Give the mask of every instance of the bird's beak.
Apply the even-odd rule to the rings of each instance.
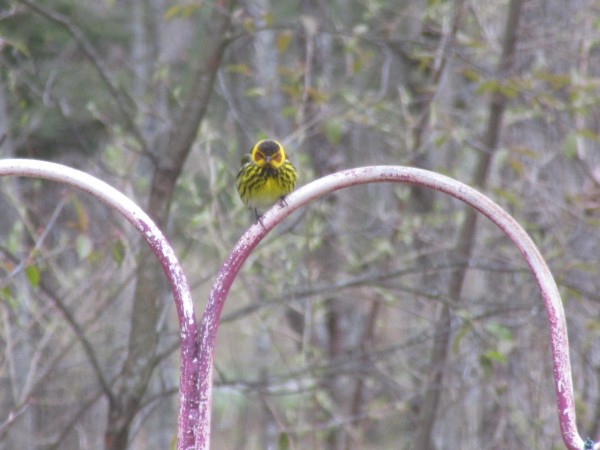
[[[269,164],[271,160],[271,156],[266,156],[265,158],[266,164]]]

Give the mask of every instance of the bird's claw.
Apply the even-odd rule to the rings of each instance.
[[[264,228],[266,228],[263,222],[263,214],[259,214],[257,209],[255,208],[254,210],[256,219],[259,224]]]

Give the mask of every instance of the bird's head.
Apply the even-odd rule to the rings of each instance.
[[[251,154],[251,158],[254,163],[261,167],[267,166],[275,169],[281,166],[286,161],[286,156],[282,145],[277,140],[260,140],[253,148]]]

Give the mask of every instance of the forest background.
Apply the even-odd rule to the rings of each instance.
[[[48,159],[87,171],[114,185],[145,208],[169,237],[183,263],[200,317],[214,276],[237,239],[255,218],[239,201],[234,185],[241,157],[261,137],[280,139],[299,171],[299,185],[341,169],[365,165],[410,165],[438,171],[481,189],[510,212],[531,234],[558,280],[568,320],[580,434],[600,439],[600,129],[600,4],[592,0],[427,1],[407,0],[217,0],[101,0],[6,0],[0,4],[0,156]],[[352,188],[311,203],[274,230],[248,260],[227,302],[217,345],[212,442],[215,449],[453,449],[562,448],[555,403],[546,316],[537,286],[520,255],[496,228],[453,199],[422,189],[386,184]],[[0,449],[165,449],[175,446],[178,383],[178,329],[171,297],[157,264],[133,228],[88,196],[45,181],[3,178],[0,187]]]

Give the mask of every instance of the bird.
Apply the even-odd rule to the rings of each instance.
[[[285,197],[293,191],[297,178],[297,170],[287,158],[282,144],[275,140],[269,139],[263,139],[256,143],[249,154],[245,155],[242,159],[242,165],[236,178],[237,191],[243,203],[248,207],[254,210],[257,219],[260,220],[259,209],[265,209],[271,206],[281,199],[285,202]]]

